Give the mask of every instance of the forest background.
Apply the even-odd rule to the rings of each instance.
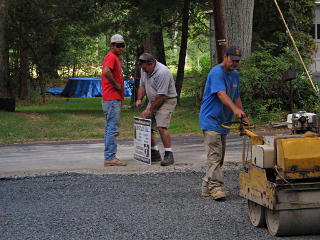
[[[21,136],[13,130],[8,131],[9,125],[6,121],[16,122],[27,121],[19,119],[21,112],[37,113],[36,118],[48,112],[52,103],[56,109],[75,114],[83,111],[72,107],[66,110],[66,104],[55,105],[59,100],[46,96],[46,89],[53,87],[64,87],[69,77],[100,77],[102,61],[109,50],[109,38],[116,33],[122,34],[126,41],[126,46],[122,59],[122,63],[125,79],[137,79],[132,83],[133,93],[132,98],[126,100],[127,108],[132,110],[129,118],[138,113],[134,106],[140,71],[137,61],[138,56],[145,51],[153,53],[159,61],[164,63],[170,68],[174,75],[179,96],[179,105],[184,113],[179,113],[182,118],[194,117],[198,112],[207,75],[211,68],[216,64],[210,55],[209,32],[215,30],[210,26],[208,13],[212,9],[213,1],[197,0],[155,1],[137,0],[133,1],[93,0],[80,1],[72,0],[59,1],[33,0],[1,0],[1,9],[2,15],[0,23],[7,22],[5,38],[0,38],[0,44],[8,53],[7,78],[1,78],[3,88],[0,92],[0,97],[10,97],[15,99],[17,112],[12,114],[1,112],[0,130],[2,142],[25,142],[28,134]],[[251,20],[244,22],[239,16],[239,22],[228,27],[229,38],[236,42],[244,39],[251,44],[241,46],[246,54],[239,67],[241,79],[241,97],[246,112],[253,121],[263,123],[283,120],[288,112],[302,110],[319,113],[320,107],[318,98],[309,83],[279,16],[273,1],[253,0],[225,0],[227,21],[237,14],[241,16],[252,16]],[[282,0],[279,4],[306,65],[310,67],[316,46],[313,34],[315,6],[314,0]],[[296,69],[296,79],[292,80],[293,96],[293,106],[290,106],[290,83],[282,80],[283,71],[291,66]],[[193,123],[179,125],[177,132],[200,132],[190,125],[198,125]],[[250,29],[249,33],[229,34],[238,32],[243,25]],[[42,135],[32,139],[51,139],[49,133]],[[104,134],[100,134],[85,136],[89,138],[99,138]],[[70,103],[81,102],[74,99],[70,99]],[[103,121],[99,121],[98,128],[102,128]],[[89,111],[90,106],[85,105],[85,111]],[[88,102],[99,104],[95,99]],[[100,111],[99,106],[92,111]]]

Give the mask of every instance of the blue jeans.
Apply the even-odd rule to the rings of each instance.
[[[106,118],[106,123],[104,140],[105,144],[104,156],[104,160],[107,161],[113,160],[116,156],[117,150],[116,136],[120,135],[119,134],[119,128],[120,116],[122,101],[118,100],[106,101],[102,100],[102,108]]]

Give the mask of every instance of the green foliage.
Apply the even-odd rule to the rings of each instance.
[[[63,1],[55,0],[50,1],[42,0],[33,0],[29,1],[13,0],[9,2],[9,18],[8,16],[9,27],[7,36],[10,50],[10,76],[16,88],[13,92],[18,92],[22,81],[23,82],[30,74],[31,84],[35,88],[40,87],[44,96],[45,89],[47,84],[52,84],[55,80],[59,78],[58,71],[61,67],[68,67],[67,63],[69,59],[74,59],[74,55],[67,54],[71,42],[80,47],[87,48],[79,44],[80,41],[69,41],[73,36],[77,36],[77,33],[86,27],[80,26],[84,19],[89,23],[91,10],[87,10],[86,6],[94,3],[90,0],[85,2],[81,1],[67,0]],[[69,31],[76,22],[78,27],[77,31]],[[72,47],[69,52],[72,52]],[[24,54],[23,58],[20,56]]]
[[[240,67],[241,83],[241,97],[246,112],[262,121],[267,121],[275,118],[278,120],[285,116],[286,112],[290,111],[290,89],[289,82],[282,81],[282,72],[292,66],[296,69],[297,78],[292,81],[293,95],[294,111],[303,110],[314,112],[319,101],[308,79],[301,63],[297,55],[283,23],[273,1],[256,0],[255,4],[253,26],[253,41],[252,45],[254,50],[250,58],[243,62]],[[310,66],[312,56],[316,48],[315,41],[309,33],[313,25],[315,9],[315,4],[313,0],[284,0],[278,2],[280,8],[306,66]]]
[[[198,70],[202,68],[198,62],[207,57],[210,53],[209,49],[210,49],[208,36],[207,32],[209,24],[209,18],[204,12],[208,7],[206,2],[190,1],[190,15],[189,22],[187,59],[185,68],[188,70],[191,68],[195,68]],[[172,24],[166,29],[166,33],[164,36],[165,47],[166,53],[167,65],[171,66],[175,70],[177,67],[180,48],[180,41],[181,37],[180,30],[181,26],[180,18],[177,18],[176,24]],[[175,15],[179,14],[178,10]],[[175,37],[175,33],[178,35]]]
[[[275,42],[279,45],[279,50],[286,46],[291,45],[289,37],[285,33],[286,31],[276,7],[273,1],[255,0],[255,4],[253,20],[253,49],[257,50],[262,41]],[[315,15],[315,0],[283,0],[278,2],[279,6],[281,10],[290,30],[295,38],[299,37],[301,43],[305,42],[304,37],[309,38],[308,34],[312,28]]]
[[[194,3],[192,0],[191,5],[192,3],[190,11],[189,33],[189,41],[197,41],[198,37],[201,36],[208,36],[209,19],[208,15],[203,12],[207,9],[212,9],[211,5],[207,6],[202,5],[202,4],[195,1]]]
[[[255,118],[260,118],[260,120],[269,120],[275,117],[280,118],[285,116],[284,114],[290,110],[290,91],[289,82],[284,82],[282,79],[282,72],[292,66],[296,69],[296,74],[297,78],[292,81],[293,93],[294,110],[299,110],[314,111],[315,107],[320,102],[316,95],[307,78],[295,52],[288,48],[280,49],[281,54],[276,56],[272,54],[275,49],[279,49],[278,45],[274,43],[265,43],[265,46],[260,46],[260,51],[253,52],[250,58],[242,62],[239,70],[240,72],[241,99],[246,112],[248,114]]]
[[[202,98],[202,96],[208,74],[211,69],[210,60],[209,54],[204,54],[200,57],[199,62],[200,66],[194,67],[189,70],[188,69],[185,73],[185,78],[181,94],[182,97],[193,97],[195,106],[200,106]]]

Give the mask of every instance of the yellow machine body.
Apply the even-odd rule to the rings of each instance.
[[[291,184],[279,184],[271,182],[267,178],[266,170],[260,168],[252,165],[250,165],[247,172],[240,172],[239,177],[240,191],[240,195],[260,205],[272,210],[282,210],[299,209],[316,208],[320,208],[320,182],[297,183]]]
[[[273,209],[276,201],[275,191],[276,185],[270,182],[268,182],[265,170],[251,165],[248,165],[248,172],[240,172],[239,177],[240,191],[240,195],[246,198],[263,206]]]
[[[263,226],[266,222],[269,230],[272,235],[287,235],[316,234],[320,234],[320,138],[318,134],[283,135],[273,136],[259,136],[246,134],[251,138],[251,157],[245,161],[243,170],[239,174],[240,195],[248,200],[249,214],[251,222],[255,226]]]
[[[280,176],[281,175],[286,179],[297,179],[316,178],[320,177],[320,137],[306,137],[302,138],[293,138],[277,139],[277,145],[276,143],[277,151],[277,165]]]

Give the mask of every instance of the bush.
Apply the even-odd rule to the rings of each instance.
[[[267,121],[275,117],[280,118],[282,112],[283,118],[290,109],[290,88],[289,83],[282,80],[282,72],[292,66],[296,69],[296,79],[292,80],[294,111],[302,110],[309,111],[314,111],[319,100],[308,79],[294,51],[287,48],[283,49],[279,55],[275,56],[272,54],[278,46],[272,43],[265,43],[265,45],[260,47],[260,51],[253,52],[249,58],[242,62],[239,68],[240,75],[241,97],[245,112],[255,118],[259,118],[260,120]]]
[[[181,94],[182,97],[191,97],[189,96],[195,97],[195,104],[196,106],[200,106],[202,99],[203,92],[208,74],[211,69],[210,60],[209,56],[203,56],[200,60],[200,68],[196,67],[193,67],[192,69],[185,72],[185,78]]]

